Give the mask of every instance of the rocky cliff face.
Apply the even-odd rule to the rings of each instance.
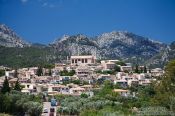
[[[153,67],[161,67],[166,65],[168,61],[173,60],[175,59],[175,41],[173,42],[169,45],[168,44],[167,48],[164,49],[152,57],[147,60],[146,63],[147,64],[148,64]]]
[[[62,36],[64,37],[60,38],[51,44],[50,45],[55,48],[59,51],[63,51],[67,52],[71,55],[84,54],[91,54],[95,55],[99,58],[113,58],[111,59],[118,58],[127,61],[131,61],[138,62],[143,61],[144,63],[145,59],[147,59],[152,57],[168,47],[164,44],[160,42],[154,41],[148,38],[143,37],[132,33],[118,31],[120,32],[116,32],[104,33],[102,35],[92,38],[82,35],[66,36]]]
[[[0,44],[1,46],[10,47],[22,47],[20,48],[29,46],[31,45],[27,42],[26,42],[13,31],[11,29],[5,25],[4,24],[0,24]]]
[[[83,35],[79,34],[78,35],[70,36],[64,36],[61,38],[60,38],[51,44],[49,44],[59,51],[63,51],[67,52],[71,55],[86,54],[95,54],[96,49],[98,49],[98,46],[96,42]]]

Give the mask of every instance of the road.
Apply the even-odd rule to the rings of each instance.
[[[48,109],[48,113],[42,113],[42,116],[49,116],[51,106],[50,102],[43,102],[43,111],[45,107],[46,108]],[[57,109],[58,108],[54,107],[55,109],[54,116],[56,116]]]

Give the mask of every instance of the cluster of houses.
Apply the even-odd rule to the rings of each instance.
[[[62,94],[71,95],[80,95],[83,93],[87,94],[91,96],[93,95],[93,89],[99,89],[97,85],[97,83],[103,81],[108,80],[118,85],[123,88],[123,89],[115,89],[114,92],[118,92],[119,94],[123,96],[127,96],[130,94],[129,90],[125,90],[128,86],[139,85],[147,85],[156,80],[157,77],[159,77],[164,74],[164,72],[161,68],[152,69],[146,72],[142,73],[134,73],[131,63],[125,63],[126,65],[119,65],[116,63],[121,61],[117,60],[101,60],[103,61],[97,63],[96,61],[96,57],[91,55],[87,55],[89,56],[71,56],[69,63],[65,64],[61,63],[55,63],[55,67],[51,69],[51,73],[49,76],[49,69],[43,68],[42,69],[43,75],[41,76],[37,76],[38,67],[36,67],[22,68],[17,70],[18,76],[18,78],[14,78],[14,76],[15,70],[6,70],[4,76],[0,78],[0,87],[2,87],[4,80],[5,76],[8,78],[9,80],[10,86],[14,86],[17,80],[19,81],[23,88],[22,87],[22,92],[26,93],[27,94],[37,94],[41,92],[50,95]],[[60,72],[65,70],[69,72],[73,70],[75,71],[75,74],[71,76],[66,75],[62,76]],[[120,71],[116,72],[113,74],[104,73],[102,72],[108,71],[115,70],[116,66],[117,65],[120,69]],[[79,84],[72,83],[73,80],[79,80],[82,82],[86,82],[86,84],[83,83]]]

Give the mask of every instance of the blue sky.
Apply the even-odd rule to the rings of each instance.
[[[162,42],[169,43],[175,40],[175,0],[0,0],[0,23],[3,23],[10,27],[26,40],[31,42],[47,44],[54,41],[54,39],[58,38],[65,34],[69,35],[80,34],[78,33],[84,34],[88,36],[94,36],[99,35],[105,32],[118,31],[127,31],[135,33],[139,35],[148,37]]]

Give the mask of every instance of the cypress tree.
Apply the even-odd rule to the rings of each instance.
[[[144,73],[147,73],[147,69],[145,65],[144,68]]]
[[[138,65],[136,65],[135,69],[135,73],[139,73]]]
[[[21,91],[21,86],[19,82],[19,80],[18,78],[15,84],[14,90],[19,91]]]
[[[52,72],[50,68],[49,71],[49,76],[52,76]]]
[[[14,78],[18,78],[18,73],[17,69],[15,69],[14,76]]]
[[[10,92],[9,82],[8,81],[7,77],[5,77],[5,78],[2,89],[1,90],[1,91],[4,95],[6,92]]]
[[[42,68],[43,67],[39,66],[37,71],[37,75],[40,76],[44,75],[43,74]]]

